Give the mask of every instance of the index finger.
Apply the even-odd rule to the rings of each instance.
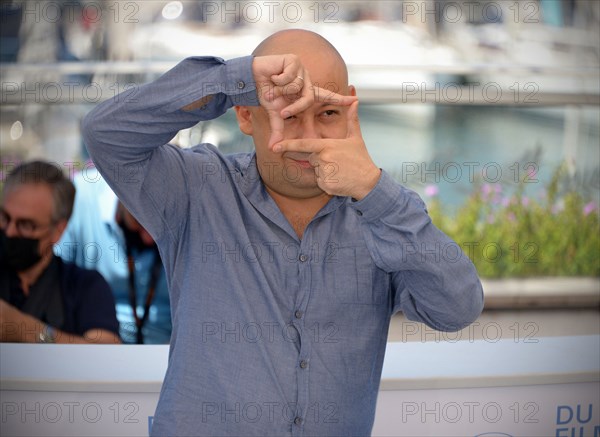
[[[294,152],[313,153],[317,153],[324,149],[324,145],[319,143],[319,141],[313,138],[314,139],[290,139],[284,140],[279,142],[273,146],[273,152],[283,152],[290,151]]]
[[[320,102],[338,106],[349,106],[359,98],[354,95],[345,95],[339,94],[333,91],[318,87],[314,87],[314,99],[316,102]]]
[[[284,138],[284,121],[279,114],[275,111],[268,111],[269,122],[271,130],[270,138],[268,143],[269,147],[273,147],[274,144],[280,141]]]
[[[285,108],[281,111],[282,117],[286,118],[304,111],[314,104],[315,101],[337,106],[348,106],[359,99],[357,96],[343,95],[336,93],[333,91],[314,86],[310,95],[303,94],[303,96]]]

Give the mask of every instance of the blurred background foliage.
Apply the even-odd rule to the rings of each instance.
[[[425,191],[429,213],[434,223],[460,245],[476,266],[480,275],[485,278],[548,276],[600,276],[600,228],[598,203],[585,198],[577,188],[573,176],[568,173],[566,164],[556,169],[550,182],[541,190],[536,199],[525,195],[526,179],[532,175],[526,175],[508,195],[501,184],[489,184],[479,180],[474,183],[472,192],[458,209],[450,212],[440,200],[436,186],[427,186]]]

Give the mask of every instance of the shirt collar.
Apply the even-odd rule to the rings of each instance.
[[[242,192],[257,210],[282,228],[285,229],[295,237],[295,233],[272,198],[268,193],[258,171],[256,160],[256,153],[254,152],[244,157],[240,164],[240,187]],[[328,202],[315,216],[313,220],[337,210],[346,201],[347,197],[334,196]]]

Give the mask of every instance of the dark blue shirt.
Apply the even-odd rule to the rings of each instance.
[[[0,297],[23,312],[31,315],[45,323],[64,332],[82,336],[91,329],[104,329],[119,335],[119,327],[116,317],[114,300],[107,282],[98,272],[81,268],[73,264],[64,262],[59,258],[54,256],[51,262],[38,279],[30,288],[27,297],[23,292],[16,272],[10,271],[4,266],[0,266]]]

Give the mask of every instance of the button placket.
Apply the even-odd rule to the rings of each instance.
[[[296,370],[297,385],[298,389],[296,418],[294,420],[294,427],[293,435],[301,435],[304,423],[303,415],[310,404],[309,392],[308,390],[310,373],[309,368],[310,354],[312,347],[310,334],[304,329],[306,317],[307,306],[311,292],[310,288],[311,280],[311,269],[314,253],[310,250],[311,246],[309,237],[305,231],[305,235],[300,245],[299,252],[297,260],[298,264],[298,277],[299,293],[295,309],[292,316],[292,323],[297,326],[300,338],[300,347]]]

